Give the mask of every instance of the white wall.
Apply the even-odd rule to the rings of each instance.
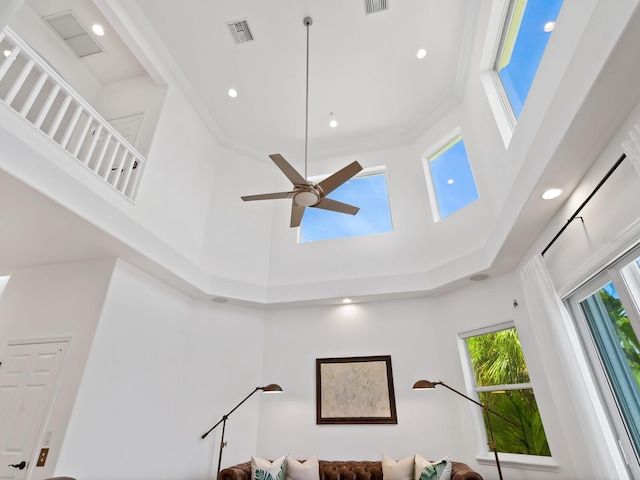
[[[80,478],[103,479],[116,478],[192,478],[210,478],[215,469],[214,452],[219,431],[203,440],[199,437],[257,385],[261,384],[260,365],[263,332],[260,312],[222,305],[198,303],[122,261],[117,261],[81,386],[55,473]],[[255,451],[258,398],[230,418],[227,427],[229,444],[226,460],[237,463]]]
[[[565,395],[561,390],[550,395],[541,360],[549,346],[536,344],[525,311],[513,308],[512,300],[519,297],[519,278],[514,272],[440,297],[337,306],[289,309],[270,312],[265,328],[264,377],[278,382],[284,389],[282,396],[261,405],[258,453],[270,459],[286,453],[301,459],[315,454],[324,459],[379,459],[384,453],[398,459],[418,453],[433,459],[448,455],[471,466],[488,479],[497,478],[496,468],[491,465],[480,465],[475,458],[480,448],[472,421],[475,406],[447,390],[413,391],[411,387],[417,379],[441,380],[453,387],[465,391],[457,333],[513,320],[520,334],[554,460],[559,466],[555,473],[503,467],[505,477],[514,479],[589,478],[589,463],[575,419],[560,418],[553,402]],[[398,416],[398,425],[315,425],[315,358],[379,355],[391,354]]]
[[[114,264],[113,260],[94,261],[42,266],[22,269],[14,271],[0,300],[0,345],[4,346],[10,340],[35,340],[69,338],[69,342],[59,387],[49,416],[42,428],[35,451],[42,446],[44,432],[52,432],[49,457],[45,467],[35,469],[31,479],[39,479],[53,476],[53,468],[57,460],[93,338]]]

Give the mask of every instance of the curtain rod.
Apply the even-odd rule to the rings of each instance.
[[[618,167],[626,157],[626,154],[623,153],[616,162],[609,170],[590,194],[569,219],[566,223],[543,250],[541,254],[543,257],[547,251],[555,242],[561,235],[572,221],[576,219],[581,210],[583,209],[596,193],[608,179],[611,175]]]

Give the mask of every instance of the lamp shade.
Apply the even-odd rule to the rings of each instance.
[[[283,391],[281,387],[277,384],[273,384],[273,383],[259,388],[265,392],[281,392]]]
[[[426,380],[419,380],[413,384],[413,389],[431,389],[435,388],[436,384],[436,383]]]

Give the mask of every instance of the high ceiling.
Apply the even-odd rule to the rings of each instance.
[[[314,20],[309,29],[309,146],[310,156],[321,151],[348,148],[366,149],[423,129],[434,113],[456,102],[464,75],[465,43],[473,33],[473,17],[467,25],[468,1],[389,0],[387,10],[365,14],[365,1],[324,0],[318,1],[280,0],[276,3],[257,0],[238,0],[230,2],[212,2],[208,0],[136,0],[153,29],[157,33],[216,125],[228,139],[264,153],[280,152],[293,158],[302,156],[304,143],[306,32],[303,20],[308,15]],[[255,40],[236,44],[226,24],[245,19]],[[334,130],[328,125],[331,112],[340,124]],[[421,47],[427,50],[426,58],[419,60],[415,54]],[[227,93],[231,87],[238,91],[237,98],[230,98]]]
[[[609,10],[603,0],[589,2],[599,8],[573,25],[555,31],[554,61],[543,62],[546,79],[537,88],[508,149],[504,149],[479,78],[479,65],[488,29],[489,12],[497,0],[388,0],[388,11],[365,14],[365,0],[229,0],[24,0],[38,18],[71,9],[87,27],[97,18],[106,23],[108,33],[99,40],[108,54],[82,61],[101,85],[150,72],[155,81],[170,78],[170,88],[181,88],[222,146],[236,149],[247,157],[261,159],[278,180],[284,180],[268,161],[267,154],[281,153],[298,168],[304,156],[306,30],[302,19],[310,16],[309,160],[319,160],[309,175],[328,173],[343,156],[374,153],[376,164],[394,164],[385,154],[384,147],[399,147],[393,152],[406,151],[414,163],[397,168],[388,179],[394,210],[394,234],[383,247],[390,254],[374,266],[363,259],[370,271],[354,260],[348,267],[337,253],[328,257],[341,268],[353,268],[349,278],[357,279],[362,293],[379,292],[396,282],[391,273],[424,276],[424,283],[407,280],[406,292],[463,281],[476,272],[496,274],[512,269],[567,197],[554,204],[541,205],[538,191],[552,183],[571,192],[640,98],[640,87],[633,74],[640,71],[637,51],[640,11],[617,30],[596,20]],[[4,215],[14,232],[4,244],[6,253],[15,247],[25,254],[0,262],[10,266],[117,255],[140,265],[148,258],[123,250],[123,244],[58,208],[43,206],[51,200],[44,196],[21,202],[25,216],[7,210]],[[449,222],[432,223],[419,160],[427,142],[436,142],[452,129],[441,120],[453,112],[459,114],[450,124],[467,120],[465,138],[474,138],[474,170],[481,197],[474,207]],[[270,256],[269,279],[289,295],[289,284],[306,285],[312,297],[318,289],[314,281],[332,282],[340,269],[319,255],[310,259],[304,250],[290,248],[289,230],[285,227],[272,233]],[[62,225],[80,223],[74,242],[44,236],[41,217],[60,216]],[[226,23],[246,20],[255,40],[236,44]],[[235,176],[221,210],[236,209],[241,193],[254,193],[250,188],[240,193]],[[0,179],[17,197],[29,199],[28,193],[5,174]],[[245,208],[233,221],[240,225],[256,211]],[[579,0],[565,1],[575,15],[584,9]],[[358,252],[379,252],[381,240]],[[340,124],[334,130],[328,126],[331,112]],[[495,148],[489,152],[485,139],[492,134]],[[24,235],[41,241],[21,245]],[[378,284],[366,289],[360,276]],[[428,52],[423,60],[415,56],[421,47]],[[236,99],[226,94],[231,87],[239,91]],[[315,268],[296,268],[311,261],[316,262]],[[380,282],[386,264],[391,274]],[[403,252],[405,264],[392,252]],[[17,225],[27,216],[31,224]]]

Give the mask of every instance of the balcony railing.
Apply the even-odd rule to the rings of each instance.
[[[0,34],[0,99],[21,116],[112,187],[126,197],[133,200],[145,163],[144,158],[104,119],[36,53],[9,28],[5,28]]]

